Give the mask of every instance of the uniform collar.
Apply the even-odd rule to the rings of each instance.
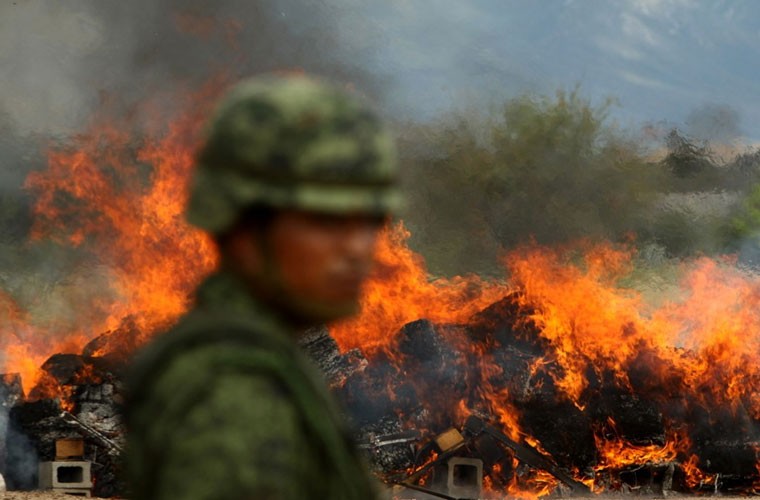
[[[200,308],[216,312],[222,312],[241,317],[247,317],[256,321],[271,330],[275,330],[294,338],[297,328],[284,317],[271,307],[263,303],[252,295],[242,280],[230,272],[220,271],[207,278],[199,287],[196,294],[196,304]]]

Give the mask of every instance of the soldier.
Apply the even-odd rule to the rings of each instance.
[[[243,82],[231,92],[218,109],[199,155],[187,215],[191,223],[212,233],[221,255],[220,269],[197,289],[195,307],[169,332],[160,336],[138,355],[129,378],[127,475],[134,500],[269,499],[374,499],[374,486],[354,449],[322,377],[298,349],[294,340],[304,328],[356,313],[361,284],[370,270],[375,239],[387,216],[397,207],[396,168],[391,138],[377,117],[355,98],[335,88],[304,77],[269,77]]]

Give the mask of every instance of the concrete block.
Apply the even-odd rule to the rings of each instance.
[[[92,488],[91,472],[91,463],[87,461],[55,461],[51,462],[40,462],[39,467],[39,489],[46,489],[61,488],[70,489],[88,489]]]
[[[454,457],[448,460],[448,467],[447,490],[448,495],[458,498],[480,498],[482,494],[483,462],[479,459],[475,459],[462,457]]]

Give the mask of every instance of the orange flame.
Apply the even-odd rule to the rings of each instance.
[[[662,463],[673,462],[677,456],[677,450],[673,441],[667,442],[664,446],[652,445],[648,445],[642,446],[633,444],[622,439],[610,440],[605,440],[596,435],[596,441],[600,456],[599,463],[596,468],[597,471],[604,469],[621,469],[633,465],[641,465],[651,463]]]
[[[389,348],[398,329],[405,324],[416,319],[425,318],[435,323],[452,323],[463,322],[475,313],[504,296],[510,289],[505,283],[490,282],[477,276],[446,278],[431,280],[425,268],[422,258],[409,249],[405,243],[411,234],[400,224],[387,228],[378,242],[376,255],[377,261],[374,275],[365,286],[361,316],[332,326],[330,332],[343,350],[359,347],[366,354],[371,354],[381,348]]]
[[[210,103],[223,87],[226,79],[221,78],[185,98],[184,113],[155,134],[136,138],[127,132],[132,127],[127,123],[115,124],[111,116],[96,117],[88,133],[75,137],[70,146],[49,151],[47,169],[29,174],[25,185],[35,196],[32,240],[54,239],[64,244],[86,248],[94,253],[100,266],[108,270],[111,290],[94,290],[78,308],[79,316],[75,330],[60,329],[55,324],[45,328],[36,326],[25,317],[11,322],[12,328],[25,332],[17,345],[4,345],[5,358],[4,371],[22,372],[24,386],[29,389],[40,379],[39,367],[46,358],[57,352],[78,352],[93,337],[109,331],[118,331],[128,325],[137,338],[126,335],[109,336],[109,345],[103,347],[107,352],[124,351],[144,341],[156,331],[169,325],[188,308],[191,293],[201,278],[215,267],[217,257],[210,238],[185,223],[183,213],[195,146]],[[153,106],[147,106],[149,113],[156,112]]]
[[[754,419],[760,418],[760,282],[752,275],[736,269],[729,260],[699,259],[686,267],[681,299],[650,307],[638,292],[620,286],[620,281],[631,271],[634,249],[606,244],[581,244],[572,248],[524,247],[505,257],[510,281],[487,280],[476,276],[430,279],[421,258],[405,246],[409,232],[400,224],[387,228],[378,242],[376,270],[364,289],[361,316],[330,327],[342,351],[358,347],[370,358],[383,353],[393,360],[398,330],[410,321],[425,318],[436,324],[453,326],[441,331],[446,340],[467,355],[479,386],[469,388],[467,398],[441,387],[430,399],[451,407],[432,409],[463,420],[474,410],[473,401],[484,406],[476,408],[491,415],[513,440],[540,446],[523,428],[514,393],[492,383],[506,370],[490,351],[490,339],[475,344],[458,329],[481,310],[507,296],[513,297],[546,346],[546,357],[534,359],[527,368],[530,375],[549,374],[562,395],[583,411],[588,403],[591,376],[612,377],[618,387],[658,400],[677,399],[698,401],[706,408],[722,405],[736,412],[745,408]],[[95,352],[101,354],[139,344],[172,322],[188,308],[190,292],[218,260],[210,238],[186,225],[182,217],[195,145],[210,102],[225,84],[223,77],[183,100],[186,112],[167,126],[135,139],[128,131],[131,126],[98,117],[88,133],[75,138],[70,147],[51,150],[47,170],[30,175],[26,185],[36,197],[34,240],[50,239],[90,250],[110,273],[112,293],[95,293],[82,305],[77,328],[66,330],[36,326],[9,296],[0,293],[0,316],[7,329],[0,346],[4,355],[4,370],[21,373],[26,389],[42,380],[38,366],[54,352],[81,352],[82,346],[100,333],[113,332]],[[600,468],[620,467],[644,461],[680,461],[690,488],[709,482],[687,436],[668,428],[665,446],[636,446],[622,439],[596,439]],[[556,487],[557,481],[538,471],[514,473],[506,489],[509,495],[536,497]],[[644,365],[646,377],[631,376]]]
[[[550,249],[533,246],[520,249],[505,257],[512,285],[475,278],[429,281],[420,260],[402,244],[408,234],[400,225],[390,231],[380,243],[378,272],[368,285],[361,317],[331,329],[343,349],[358,347],[370,354],[378,350],[393,350],[396,331],[407,322],[423,317],[438,323],[463,323],[479,310],[516,289],[520,292],[514,295],[525,313],[524,322],[532,324],[547,343],[547,358],[536,359],[529,367],[532,376],[541,371],[551,374],[559,390],[582,411],[588,403],[590,369],[600,380],[611,376],[617,386],[631,393],[642,391],[653,400],[697,400],[707,409],[723,405],[735,410],[746,407],[754,417],[760,414],[760,371],[758,361],[760,354],[760,283],[754,275],[736,269],[730,260],[700,259],[685,266],[681,298],[650,307],[639,293],[618,284],[632,270],[634,251],[631,247],[582,243],[571,248]],[[700,469],[691,441],[666,422],[667,437],[664,445],[635,445],[622,439],[596,439],[599,461],[596,470],[618,468],[650,462],[680,462],[689,487],[710,483],[711,477]],[[490,385],[489,381],[504,370],[489,353],[486,345],[470,345],[481,375],[478,393],[510,438],[540,447],[536,440],[521,429],[520,416],[507,389]],[[555,487],[556,480],[518,481],[513,477],[511,493],[528,490],[534,494]],[[469,413],[463,399],[453,397],[451,414],[461,418]],[[458,338],[456,329],[446,329],[448,340],[461,349],[466,339]],[[646,377],[631,377],[644,366]]]
[[[522,303],[537,310],[532,319],[553,348],[552,353],[563,370],[556,382],[575,403],[583,407],[583,394],[588,382],[584,373],[589,364],[598,372],[607,369],[613,372],[622,386],[631,387],[628,370],[644,350],[653,353],[662,364],[658,373],[656,365],[650,367],[663,384],[679,381],[681,390],[697,386],[706,403],[736,404],[741,400],[753,401],[751,408],[756,415],[759,409],[753,397],[759,387],[760,370],[756,369],[760,348],[760,280],[723,263],[702,259],[693,264],[682,285],[686,300],[666,303],[655,309],[648,308],[638,292],[620,288],[615,284],[630,270],[632,250],[603,245],[589,247],[577,265],[568,262],[561,251],[535,248],[513,253],[507,258],[514,282],[525,292],[521,295]],[[686,356],[683,348],[688,348],[691,354]]]

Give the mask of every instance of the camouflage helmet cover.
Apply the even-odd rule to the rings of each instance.
[[[239,84],[223,99],[210,123],[207,139],[200,152],[191,190],[187,216],[190,223],[214,233],[222,232],[233,224],[241,211],[247,207],[258,204],[278,208],[295,208],[332,213],[365,213],[383,215],[396,210],[401,202],[396,184],[397,170],[392,138],[378,118],[357,98],[335,87],[310,78],[269,76],[250,79]]]

